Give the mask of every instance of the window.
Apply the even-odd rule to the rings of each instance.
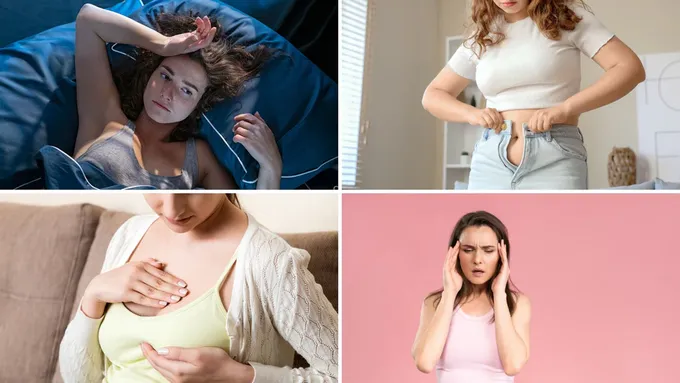
[[[366,122],[362,118],[363,91],[364,81],[364,69],[366,60],[369,5],[369,0],[342,0],[340,12],[341,27],[340,34],[340,106],[340,121],[342,166],[341,171],[343,188],[357,188],[360,183],[360,148],[363,143]]]

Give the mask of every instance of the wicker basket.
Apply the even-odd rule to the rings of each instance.
[[[632,149],[628,148],[620,148],[614,147],[608,158],[608,179],[610,187],[632,185],[636,183],[636,156]]]

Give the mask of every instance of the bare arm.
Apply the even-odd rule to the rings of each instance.
[[[200,185],[207,189],[236,190],[238,186],[230,173],[218,162],[207,143],[201,140],[197,140],[197,144],[199,157],[199,163],[201,174],[201,180]],[[257,189],[279,189],[281,176],[280,171],[261,167],[260,170],[257,183]]]
[[[76,49],[75,53],[76,71],[77,101],[79,116],[79,127],[76,140],[75,153],[81,152],[83,148],[96,139],[110,122],[124,124],[127,120],[121,109],[119,95],[113,80],[105,46],[105,42],[117,42],[136,45],[152,51],[158,51],[165,41],[165,37],[159,33],[117,13],[102,9],[90,4],[85,4],[78,14],[76,21]]]
[[[234,119],[236,122],[233,128],[234,136],[234,142],[242,144],[251,155],[260,165],[257,184],[257,189],[280,189],[280,181],[282,174],[282,158],[273,133],[265,121],[257,111],[255,114],[246,113],[235,116]]]
[[[515,313],[511,316],[507,303],[505,293],[494,295],[495,327],[498,351],[505,373],[511,376],[518,374],[529,358],[529,350],[530,314],[531,310],[529,301],[527,297],[523,295],[519,296]]]
[[[88,23],[89,27],[99,38],[105,42],[112,42],[137,46],[161,55],[168,41],[168,37],[142,24],[127,17],[95,6],[90,4],[85,4],[79,13],[78,18]]]
[[[411,352],[417,368],[422,372],[429,373],[433,371],[440,358],[447,340],[448,335],[453,314],[454,302],[456,294],[452,294],[444,292],[438,306],[434,307],[434,297],[430,297],[424,301],[421,309],[421,316],[420,323]]]
[[[440,71],[440,72],[425,90],[422,101],[423,107],[431,114],[441,120],[446,121],[467,123],[478,126],[483,126],[495,129],[497,131],[501,129],[503,124],[503,118],[498,110],[492,109],[479,109],[456,99],[470,82],[470,80],[454,72],[448,65]]]
[[[439,72],[439,73],[426,89],[422,99],[422,104],[425,109],[434,116],[444,121],[461,122],[469,122],[471,119],[470,114],[477,109],[456,99],[470,82],[470,80],[457,74],[448,65]]]
[[[618,38],[614,37],[600,49],[592,59],[605,70],[605,74],[596,82],[565,101],[565,105],[570,115],[579,115],[611,103],[621,98],[634,89],[636,85],[645,80],[646,74],[643,66],[638,56]]]
[[[276,169],[270,169],[261,167],[258,175],[257,189],[280,189],[281,172]]]

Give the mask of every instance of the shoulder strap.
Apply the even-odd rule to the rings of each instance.
[[[185,159],[183,167],[185,171],[189,174],[192,184],[196,184],[199,180],[198,157],[196,145],[195,138],[192,137],[187,140],[186,145],[186,152]]]

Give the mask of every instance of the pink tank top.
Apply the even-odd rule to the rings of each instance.
[[[455,309],[446,343],[440,360],[436,366],[438,383],[502,383],[514,382],[514,378],[509,376],[504,373],[497,347],[494,323],[490,321],[494,314],[493,310],[482,316],[472,316],[463,312],[459,307]]]

